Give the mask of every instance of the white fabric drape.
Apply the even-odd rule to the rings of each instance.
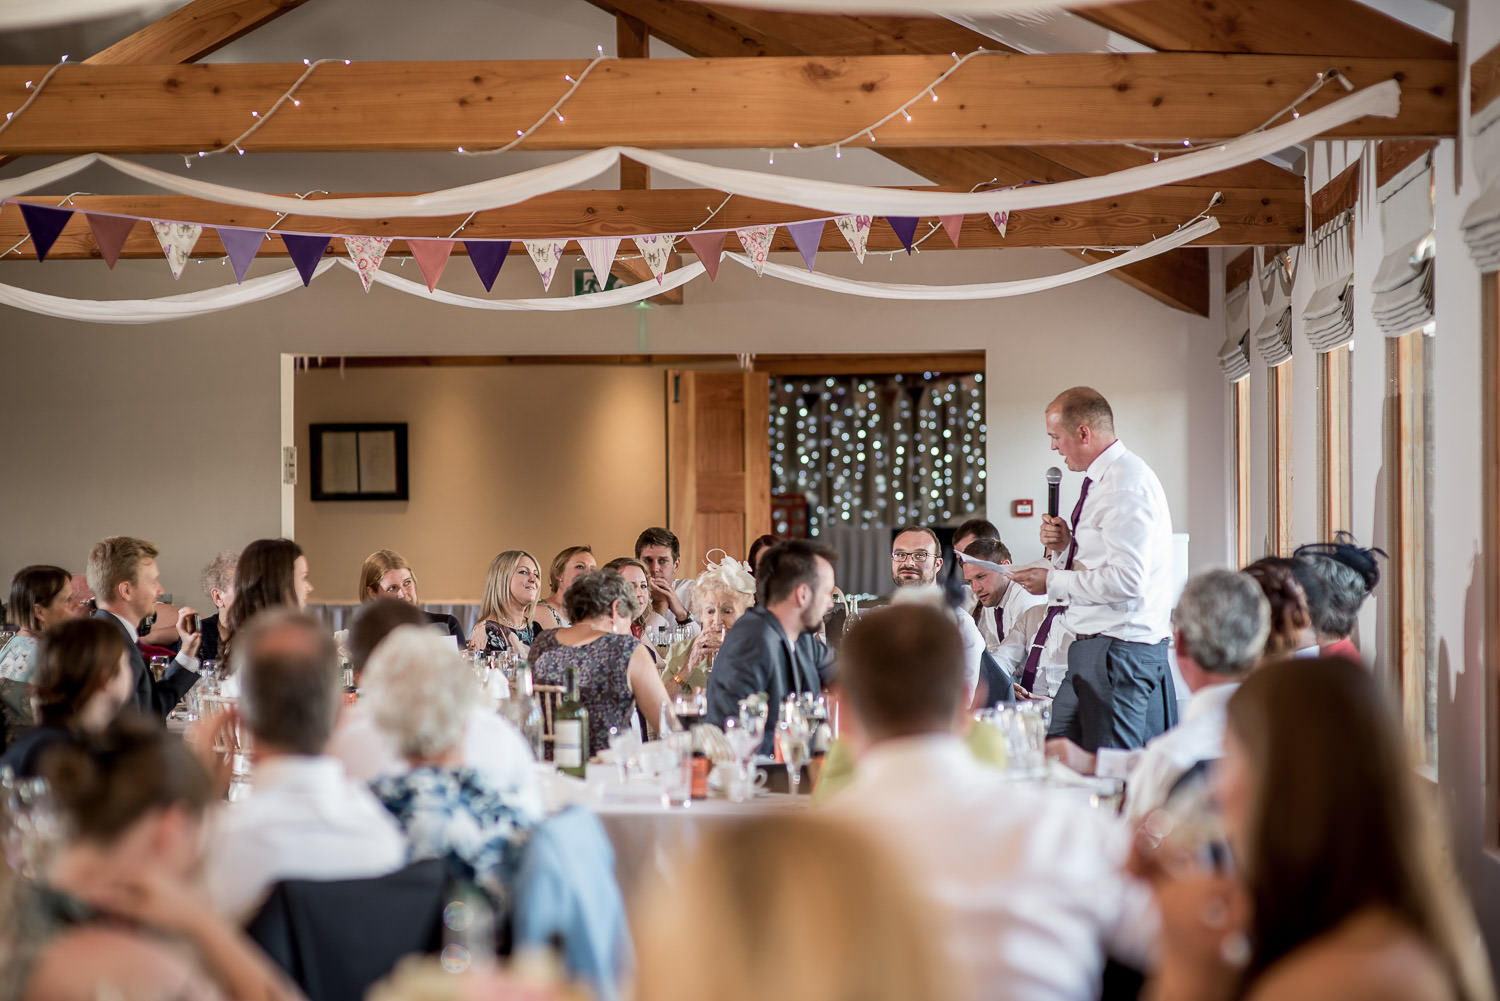
[[[1249,347],[1250,330],[1248,305],[1250,284],[1248,280],[1230,291],[1226,297],[1226,339],[1219,352],[1219,364],[1228,382],[1233,383],[1249,376],[1251,369]]]
[[[1024,17],[1055,12],[1061,14],[1073,9],[1119,2],[1119,0],[922,0],[918,2],[911,0],[725,0],[726,5],[767,10],[836,15],[873,14],[888,16],[900,14],[927,17],[935,15],[1011,15]]]
[[[732,193],[834,212],[905,216],[936,216],[1036,209],[1112,197],[1185,180],[1242,165],[1366,115],[1393,117],[1399,112],[1399,85],[1392,79],[1364,89],[1276,128],[1228,141],[1223,145],[1099,176],[985,192],[938,192],[853,185],[707,165],[656,151],[611,146],[560,163],[458,187],[416,195],[333,198],[315,202],[320,214],[351,219],[451,216],[512,205],[538,195],[582,184],[612,168],[622,155],[683,180]],[[51,184],[98,162],[155,187],[213,201],[292,214],[307,213],[310,202],[186,178],[95,152],[0,182],[0,198],[10,198]]]
[[[1471,118],[1471,153],[1482,187],[1480,196],[1469,206],[1462,223],[1464,238],[1479,269],[1485,272],[1500,270],[1500,100],[1496,100]]]
[[[1317,229],[1311,242],[1312,265],[1315,281],[1315,288],[1303,313],[1304,333],[1316,352],[1326,353],[1351,344],[1354,334],[1352,281],[1354,269],[1353,254],[1353,211],[1351,207]]]
[[[1293,280],[1283,262],[1280,254],[1261,267],[1259,280],[1265,303],[1263,318],[1254,335],[1257,350],[1268,367],[1276,367],[1292,358],[1292,311],[1290,297]],[[1296,268],[1297,249],[1287,251],[1293,276]]]
[[[1399,337],[1429,323],[1434,316],[1433,259],[1435,249],[1431,154],[1426,154],[1400,171],[1377,191],[1385,253],[1373,282],[1375,320],[1387,337]]]

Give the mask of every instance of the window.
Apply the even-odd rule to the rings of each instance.
[[[1388,575],[1391,631],[1390,645],[1392,677],[1399,683],[1407,732],[1417,763],[1436,766],[1437,663],[1434,632],[1428,628],[1431,617],[1431,577],[1428,550],[1432,517],[1427,501],[1431,419],[1430,407],[1433,342],[1421,329],[1387,341],[1386,448],[1390,560]]]
[[[1231,385],[1233,406],[1232,426],[1234,445],[1234,491],[1236,510],[1236,566],[1244,567],[1253,561],[1251,536],[1250,439],[1250,411],[1249,378],[1244,378]]]
[[[1269,484],[1268,553],[1285,556],[1289,555],[1293,547],[1291,521],[1292,515],[1291,448],[1292,362],[1285,362],[1269,370]]]
[[[1346,346],[1323,354],[1318,357],[1319,471],[1319,488],[1320,538],[1331,539],[1336,531],[1351,529],[1350,470],[1350,348]]]

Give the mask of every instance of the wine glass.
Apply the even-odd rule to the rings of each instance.
[[[778,724],[777,733],[783,758],[788,774],[789,793],[796,795],[799,790],[802,769],[811,757],[810,746],[813,724],[795,703],[790,700],[783,708],[782,718]]]

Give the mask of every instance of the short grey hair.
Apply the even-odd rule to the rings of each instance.
[[[1355,569],[1335,559],[1321,555],[1306,554],[1294,557],[1293,572],[1306,595],[1311,623],[1320,636],[1348,636],[1356,628],[1359,612],[1369,592],[1365,578]]]
[[[219,553],[203,568],[200,578],[200,584],[205,595],[212,598],[211,592],[216,588],[222,591],[227,590],[230,582],[235,576],[240,554],[236,551],[228,550]]]
[[[462,661],[445,637],[439,636],[425,627],[410,625],[396,628],[378,644],[368,660],[363,677],[362,700],[366,702],[376,726],[393,739],[398,754],[405,758],[435,756],[458,746],[463,739],[466,719],[476,701],[478,684],[472,670]]]
[[[564,595],[565,609],[571,621],[579,622],[609,614],[615,602],[620,602],[628,618],[634,618],[641,610],[637,604],[633,587],[618,570],[607,568],[583,574],[576,578]]]
[[[1226,569],[1213,569],[1198,573],[1189,579],[1172,614],[1172,621],[1180,636],[1185,651],[1200,668],[1213,674],[1238,676],[1249,671],[1261,657],[1270,631],[1270,608],[1262,590],[1253,578],[1243,573]]]

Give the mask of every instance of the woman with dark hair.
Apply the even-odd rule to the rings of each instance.
[[[1162,917],[1161,953],[1154,977],[1155,1001],[1273,1001],[1290,998],[1426,1001],[1494,1001],[1495,993],[1472,912],[1438,848],[1439,816],[1418,793],[1399,723],[1378,680],[1342,657],[1273,662],[1253,672],[1229,701],[1223,758],[1216,772],[1217,799],[1235,863],[1235,875],[1183,875],[1184,858],[1169,831],[1156,847],[1145,841],[1145,830],[1164,830],[1148,821],[1134,859],[1135,869],[1152,880]]]
[[[1271,631],[1265,646],[1263,660],[1296,655],[1316,656],[1317,643],[1311,628],[1311,621],[1306,596],[1293,571],[1294,561],[1281,557],[1265,557],[1246,566],[1243,572],[1252,577],[1261,588],[1270,606]]]
[[[88,617],[60,623],[43,633],[37,649],[38,665],[31,696],[35,725],[18,737],[0,759],[0,767],[9,766],[21,777],[36,777],[47,753],[58,744],[74,744],[83,735],[101,733],[117,717],[122,706],[133,699],[134,681],[130,661],[119,629],[112,623]]]
[[[235,574],[235,598],[226,615],[225,640],[220,652],[220,659],[228,660],[235,635],[252,616],[266,609],[289,606],[304,609],[313,587],[309,579],[309,567],[307,559],[299,545],[289,539],[261,539],[250,543],[241,553]]]
[[[46,773],[71,836],[47,868],[41,885],[10,877],[6,907],[0,907],[0,937],[9,947],[0,953],[0,996],[21,1001],[93,1001],[98,998],[253,998],[265,1001],[293,1001],[301,996],[241,934],[211,911],[194,885],[202,844],[202,818],[212,795],[210,778],[182,741],[142,718],[118,721],[88,747],[69,747],[50,758]]]
[[[590,547],[584,545],[567,547],[557,554],[551,564],[549,575],[550,595],[536,606],[537,624],[541,629],[554,629],[570,625],[566,615],[564,596],[568,588],[580,575],[596,570],[598,565]]]
[[[31,681],[36,661],[37,639],[43,631],[53,625],[82,615],[81,603],[75,601],[71,574],[63,568],[49,565],[35,565],[22,568],[13,578],[6,608],[7,621],[18,629],[18,633],[0,649],[0,679],[24,682]]]
[[[764,534],[753,540],[747,555],[747,566],[752,579],[755,575],[759,556],[767,549],[775,545],[780,541],[776,535]]]

